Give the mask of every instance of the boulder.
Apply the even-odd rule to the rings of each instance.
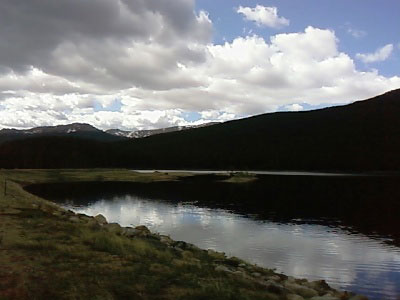
[[[169,236],[161,235],[160,236],[160,242],[166,245],[172,245],[174,242]]]
[[[339,298],[329,295],[325,295],[323,296],[316,296],[311,298],[310,300],[340,300]]]
[[[142,226],[136,226],[135,228],[139,233],[138,235],[143,237],[151,235],[151,233],[149,229],[145,226],[141,225]]]
[[[281,278],[280,277],[276,275],[271,275],[273,276],[268,276],[268,280],[271,280],[276,282],[280,282],[281,280]]]
[[[122,229],[120,225],[117,223],[107,223],[109,224],[105,224],[104,227],[106,230],[112,233],[114,233],[120,235],[122,233]]]
[[[102,214],[99,214],[94,217],[94,218],[97,222],[98,224],[102,225],[107,224],[107,220],[106,219]]]
[[[215,267],[215,271],[219,272],[223,272],[232,273],[232,271],[228,268],[227,267],[222,265],[219,265]]]
[[[325,280],[319,280],[315,281],[307,282],[306,285],[311,288],[321,292],[325,291],[329,291],[332,290],[328,284],[327,284]]]
[[[175,248],[179,248],[185,250],[187,249],[187,243],[183,241],[176,241],[176,243],[175,241],[173,245]]]
[[[93,220],[93,217],[88,216],[84,214],[77,214],[77,215],[80,219],[86,223],[88,223]]]
[[[122,230],[121,235],[129,237],[135,237],[139,235],[140,233],[140,231],[135,228],[129,227],[126,227],[122,228]]]
[[[266,290],[269,292],[280,295],[288,292],[288,290],[286,288],[279,284],[273,281],[267,281],[265,284]]]

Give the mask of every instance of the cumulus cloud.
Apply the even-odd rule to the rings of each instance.
[[[204,61],[204,47],[211,39],[212,24],[206,13],[202,12],[196,15],[193,10],[193,1],[187,0],[162,1],[120,0],[115,1],[97,0],[61,0],[56,2],[48,0],[16,1],[6,0],[0,2],[0,36],[2,40],[0,47],[0,71],[21,73],[28,72],[32,66],[57,76],[97,84],[108,90],[139,86],[151,89],[167,89],[172,87],[195,86],[199,83],[186,74],[178,65],[194,64]]]
[[[369,53],[365,54],[357,53],[356,56],[357,58],[365,63],[372,63],[377,62],[384,61],[389,58],[394,48],[393,44],[388,44],[378,49],[373,53]]]
[[[56,4],[50,0],[15,1],[3,0],[0,4],[0,113],[0,127],[13,127],[22,128],[78,122],[88,122],[100,128],[145,129],[214,121],[220,121],[278,110],[283,107],[290,109],[301,108],[292,103],[312,105],[343,103],[370,97],[400,86],[400,77],[384,77],[376,71],[362,72],[357,70],[353,60],[346,53],[339,51],[339,41],[332,30],[307,27],[304,31],[278,34],[268,39],[255,35],[239,37],[220,45],[211,43],[213,24],[206,12],[196,12],[194,0],[58,0]],[[187,112],[197,112],[198,120],[187,120]]]
[[[255,8],[241,6],[237,9],[237,13],[242,14],[246,20],[253,21],[259,26],[265,26],[273,28],[280,28],[286,26],[290,24],[289,20],[283,17],[278,17],[278,11],[277,7],[266,7],[258,4]]]

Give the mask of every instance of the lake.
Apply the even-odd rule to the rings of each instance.
[[[186,178],[176,182],[138,183],[116,183],[112,182],[51,184],[30,186],[29,191],[59,203],[69,209],[90,215],[104,214],[110,222],[117,222],[124,226],[146,225],[153,231],[168,235],[175,239],[192,243],[202,248],[225,252],[228,256],[236,256],[268,268],[276,268],[278,272],[313,280],[324,279],[334,287],[364,294],[373,299],[397,299],[400,295],[400,240],[399,236],[400,190],[398,177],[318,176],[303,176],[298,174],[290,176],[259,175],[257,181],[238,184],[223,182],[227,175],[221,174],[206,174]]]

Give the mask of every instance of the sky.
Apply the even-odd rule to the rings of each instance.
[[[0,0],[0,128],[26,128],[82,122],[91,124],[102,129],[118,128],[128,130],[148,129],[223,121],[276,111],[300,111],[348,103],[368,98],[400,87],[400,0],[334,0],[259,1],[247,0],[56,0]]]

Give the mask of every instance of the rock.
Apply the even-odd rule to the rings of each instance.
[[[271,280],[276,282],[280,282],[281,280],[281,278],[280,277],[276,275],[271,275],[273,276],[268,276],[268,280]]]
[[[246,264],[242,263],[241,264],[240,262],[239,267],[244,268],[246,267]]]
[[[233,272],[235,275],[241,276],[245,277],[246,275],[243,271],[239,270],[237,270]]]
[[[283,294],[289,291],[285,288],[281,285],[276,283],[277,282],[271,281],[267,281],[265,284],[266,290],[269,292],[276,294]]]
[[[251,272],[251,276],[255,277],[256,278],[262,277],[260,276],[263,275],[257,272],[253,272],[252,274]]]
[[[250,265],[246,265],[246,269],[249,271],[255,270],[254,269],[254,267]]]
[[[311,288],[321,292],[326,291],[332,290],[328,284],[327,284],[325,280],[319,280],[315,281],[307,282],[306,285]]]
[[[87,223],[91,221],[92,219],[93,221],[93,217],[90,217],[84,214],[77,214],[78,217],[83,221]]]
[[[310,300],[340,300],[339,298],[331,296],[332,295],[326,295],[322,296],[316,296],[311,298]]]
[[[121,235],[129,237],[135,237],[139,235],[140,233],[140,231],[134,228],[130,227],[124,227],[122,230]]]
[[[198,251],[201,249],[193,244],[187,243],[186,248],[191,250]]]
[[[304,300],[304,298],[302,296],[294,294],[288,294],[286,297],[287,300]]]
[[[102,214],[99,214],[94,217],[94,218],[97,222],[98,224],[102,225],[107,224],[107,220],[106,219]]]
[[[224,259],[226,258],[225,253],[219,252],[217,252],[211,249],[208,249],[207,251],[208,255],[209,255],[215,259]]]
[[[140,225],[141,226],[137,226],[134,228],[136,231],[136,235],[141,237],[145,237],[152,236],[152,235],[150,231],[146,226]]]
[[[177,246],[175,246],[172,248],[179,252],[183,252],[184,250],[181,248]]]
[[[108,223],[110,224],[105,224],[104,227],[106,230],[112,233],[114,233],[120,235],[122,233],[122,229],[120,225],[117,223]]]
[[[143,225],[139,225],[141,226],[136,226],[135,229],[143,233],[144,234],[148,235],[151,234],[150,230],[145,226]]]
[[[173,243],[174,248],[179,248],[183,250],[187,249],[187,243],[182,241],[177,241]]]
[[[166,245],[172,245],[174,242],[169,236],[161,235],[160,236],[160,242]]]
[[[304,286],[288,281],[287,280],[284,284],[285,287],[293,292],[294,294],[298,294],[305,298],[309,298],[313,297],[318,296],[318,294],[314,289]]]
[[[219,265],[215,267],[215,271],[220,272],[224,272],[233,273],[230,269],[225,266],[221,265]]]

